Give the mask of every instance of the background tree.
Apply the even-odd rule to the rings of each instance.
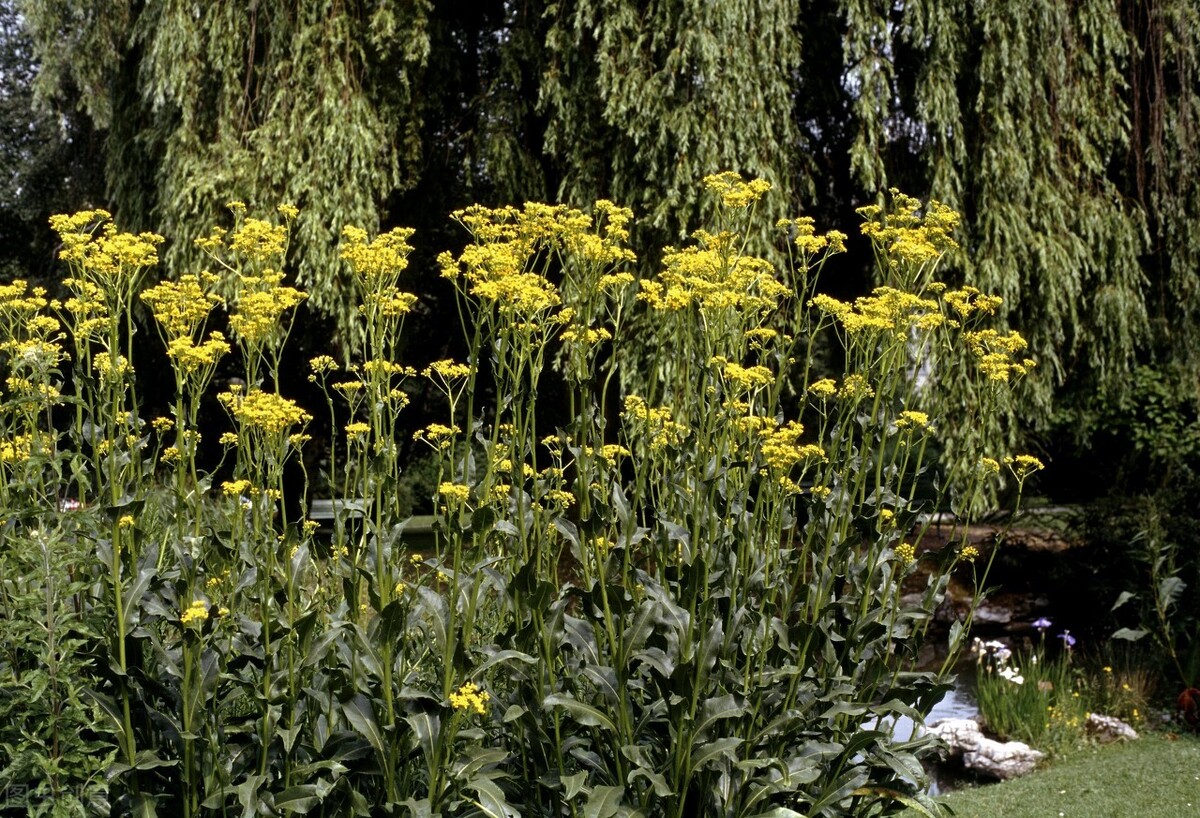
[[[153,226],[174,238],[166,265],[177,272],[193,265],[191,239],[221,217],[225,200],[240,197],[256,208],[291,199],[304,210],[296,233],[295,272],[317,306],[346,326],[347,308],[333,241],[340,224],[417,226],[423,236],[413,269],[431,271],[427,256],[460,241],[443,217],[454,206],[554,198],[581,205],[603,196],[634,207],[645,226],[635,242],[652,270],[654,247],[679,240],[698,219],[695,179],[712,170],[732,169],[772,180],[771,216],[807,212],[826,225],[853,223],[850,211],[890,186],[943,200],[965,214],[956,277],[1005,296],[1005,319],[1023,329],[1041,366],[1029,383],[1035,422],[1043,428],[1053,406],[1074,408],[1070,426],[1085,433],[1099,422],[1093,396],[1123,391],[1136,364],[1172,366],[1183,399],[1196,399],[1200,249],[1200,174],[1195,173],[1200,12],[1187,0],[1040,2],[735,0],[731,2],[467,2],[210,3],[56,0],[23,6],[40,65],[40,97],[80,109],[106,139],[108,196],[129,227]],[[866,287],[867,251],[828,284],[842,296]],[[435,312],[441,296],[434,282],[427,286]]]

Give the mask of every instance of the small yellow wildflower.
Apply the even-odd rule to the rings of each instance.
[[[808,392],[821,399],[833,398],[837,392],[836,382],[833,379],[827,378],[816,381],[808,386]]]
[[[173,419],[166,417],[157,417],[150,423],[157,433],[162,434],[172,429],[174,425]]]
[[[227,496],[235,496],[250,493],[252,489],[250,481],[246,479],[241,479],[234,481],[226,481],[222,483],[222,491]]]
[[[852,374],[845,377],[843,384],[838,393],[838,396],[846,400],[855,401],[868,398],[874,396],[874,389],[863,375],[856,374]]]
[[[450,704],[456,710],[471,710],[480,715],[486,714],[487,704],[490,698],[489,694],[473,682],[467,682],[454,693],[450,694]]]
[[[1033,473],[1044,469],[1044,464],[1036,457],[1029,455],[1018,455],[1014,457],[1007,457],[1003,460],[1018,480],[1022,481]]]
[[[180,621],[182,625],[186,627],[193,626],[199,627],[209,616],[208,604],[202,600],[194,600],[186,610],[181,613]]]
[[[903,542],[894,549],[894,554],[897,560],[902,566],[906,566],[915,561],[915,549],[913,545],[907,542]]]
[[[469,500],[470,494],[470,487],[466,485],[450,482],[444,482],[439,485],[438,493],[445,498],[447,502],[465,503]]]
[[[133,528],[136,524],[135,518],[131,515],[122,515],[117,522],[120,529],[126,529]]]
[[[901,411],[896,421],[896,425],[898,430],[917,429],[924,429],[928,427],[929,421],[928,415],[922,411]]]
[[[972,545],[963,547],[960,553],[961,558],[969,562],[974,562],[980,555],[979,549]]]

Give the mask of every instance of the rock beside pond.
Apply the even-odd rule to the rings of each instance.
[[[1045,755],[1021,742],[1000,742],[984,736],[978,724],[974,719],[949,719],[935,723],[929,730],[946,744],[949,758],[960,760],[965,769],[1000,780],[1005,780],[1027,774],[1032,771]]]
[[[1139,738],[1138,733],[1128,724],[1116,718],[1093,713],[1088,715],[1085,727],[1089,735],[1103,743],[1107,743],[1119,740],[1135,740]]]

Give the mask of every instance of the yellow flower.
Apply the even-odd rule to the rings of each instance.
[[[243,396],[232,392],[225,392],[218,395],[218,400],[225,405],[239,422],[247,427],[261,430],[270,434],[280,434],[292,426],[306,424],[312,417],[293,401],[276,394],[255,389]]]
[[[310,368],[314,374],[324,374],[338,368],[336,361],[331,356],[325,355],[320,355],[310,359]]]
[[[236,496],[251,493],[252,489],[252,485],[250,481],[246,479],[240,479],[233,481],[226,481],[222,483],[222,491],[227,496]]]
[[[215,275],[206,272],[199,275],[186,274],[177,281],[163,281],[142,293],[141,298],[151,309],[152,314],[162,327],[169,340],[185,337],[192,337],[203,324],[214,307],[224,300],[208,290],[218,282]]]
[[[718,195],[723,205],[728,208],[735,209],[745,208],[757,202],[771,187],[770,183],[761,179],[755,179],[748,182],[735,172],[729,171],[708,176],[703,179],[704,187]]]
[[[915,549],[913,545],[907,542],[903,542],[894,549],[894,554],[897,560],[903,567],[915,561]]]
[[[470,494],[470,487],[466,485],[449,482],[444,482],[439,485],[438,493],[445,498],[448,502],[453,501],[459,503],[465,503],[469,500]]]
[[[828,378],[823,378],[809,385],[808,392],[822,399],[833,398],[837,392],[836,382],[832,379]]]
[[[1036,457],[1029,455],[1018,455],[1014,457],[1007,457],[1003,460],[1020,482],[1033,473],[1044,469],[1043,463]]]
[[[979,550],[974,545],[967,545],[960,551],[960,557],[968,562],[972,562],[980,556]]]
[[[188,608],[182,612],[180,620],[182,625],[187,627],[194,625],[198,627],[209,618],[209,612],[207,603],[202,600],[197,600],[192,602]]]
[[[897,429],[903,430],[910,429],[924,429],[928,427],[929,421],[928,415],[923,412],[906,410],[901,412],[896,421]]]
[[[863,375],[856,374],[852,374],[845,377],[843,384],[838,393],[838,396],[846,400],[855,401],[865,399],[874,396],[874,389]]]
[[[136,523],[135,518],[131,515],[122,515],[117,522],[120,529],[126,529],[133,528]]]
[[[456,710],[471,710],[480,715],[484,715],[490,698],[488,693],[482,690],[474,682],[467,682],[454,693],[450,694],[450,704]]]
[[[445,359],[434,362],[421,373],[425,377],[431,377],[435,375],[446,381],[469,377],[473,371],[469,365],[457,363],[452,360]]]
[[[155,431],[161,434],[170,430],[174,425],[173,419],[161,416],[154,419],[151,424]]]
[[[415,441],[424,441],[436,449],[441,450],[448,449],[455,435],[461,431],[456,425],[448,426],[441,424],[434,423],[414,433],[413,437]]]

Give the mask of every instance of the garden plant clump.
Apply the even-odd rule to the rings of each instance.
[[[977,678],[979,707],[986,729],[1004,740],[1018,740],[1059,758],[1078,748],[1088,740],[1088,720],[1093,714],[1120,719],[1139,728],[1145,723],[1151,686],[1143,663],[1080,662],[1076,652],[1077,639],[1068,631],[1062,631],[1051,640],[1060,650],[1052,652],[1046,642],[1046,633],[1053,623],[1043,617],[1031,623],[1040,636],[1032,650],[1015,652],[1002,642],[975,639],[971,650],[979,667]]]
[[[863,207],[863,232],[876,250],[881,286],[850,304],[816,292],[818,273],[846,239],[800,218],[779,224],[792,262],[780,271],[746,247],[763,183],[721,173],[703,182],[715,201],[715,221],[683,247],[666,249],[659,275],[639,282],[631,272],[630,211],[601,200],[590,214],[562,206],[472,207],[452,215],[470,235],[464,250],[439,256],[441,275],[455,288],[467,356],[415,365],[398,359],[405,317],[417,304],[404,287],[411,230],[373,236],[347,226],[340,249],[356,293],[360,321],[348,365],[323,355],[309,362],[326,407],[304,407],[280,392],[284,342],[305,297],[282,273],[295,208],[281,206],[277,220],[255,218],[233,203],[233,225],[201,239],[211,270],[153,282],[159,236],[121,234],[101,210],[55,219],[70,274],[62,302],[16,281],[0,291],[4,333],[2,608],[0,783],[8,809],[44,813],[577,816],[720,816],[883,815],[910,804],[934,814],[919,759],[932,740],[891,730],[902,715],[920,721],[948,687],[946,672],[916,671],[917,656],[954,567],[970,563],[982,588],[987,568],[962,536],[938,553],[916,554],[922,511],[948,504],[964,526],[1004,475],[1019,488],[1040,463],[1028,456],[954,448],[954,430],[1009,411],[1011,388],[1029,368],[1020,336],[988,325],[999,299],[936,280],[958,216],[893,192],[888,205]],[[406,447],[395,421],[421,382],[444,394],[447,416],[415,435],[438,459],[435,549],[408,551],[397,490]],[[313,411],[334,418],[328,474],[340,495],[330,540],[285,493],[284,470],[301,467]],[[148,307],[175,375],[171,415],[144,419],[134,376],[136,315]],[[200,467],[198,412],[213,397],[229,416],[220,468]],[[549,429],[539,417],[538,390],[552,377],[567,385],[569,421]],[[845,362],[838,372],[816,371],[813,350],[833,337]],[[241,362],[242,382],[211,394],[217,368],[228,355]],[[958,378],[970,379],[981,399],[968,408],[953,399]],[[921,594],[901,595],[919,559],[929,563]],[[921,505],[916,486],[931,475],[941,494]],[[955,623],[946,669],[965,640],[967,622]],[[228,337],[209,328],[217,310],[228,311]],[[947,453],[934,471],[934,441]]]

